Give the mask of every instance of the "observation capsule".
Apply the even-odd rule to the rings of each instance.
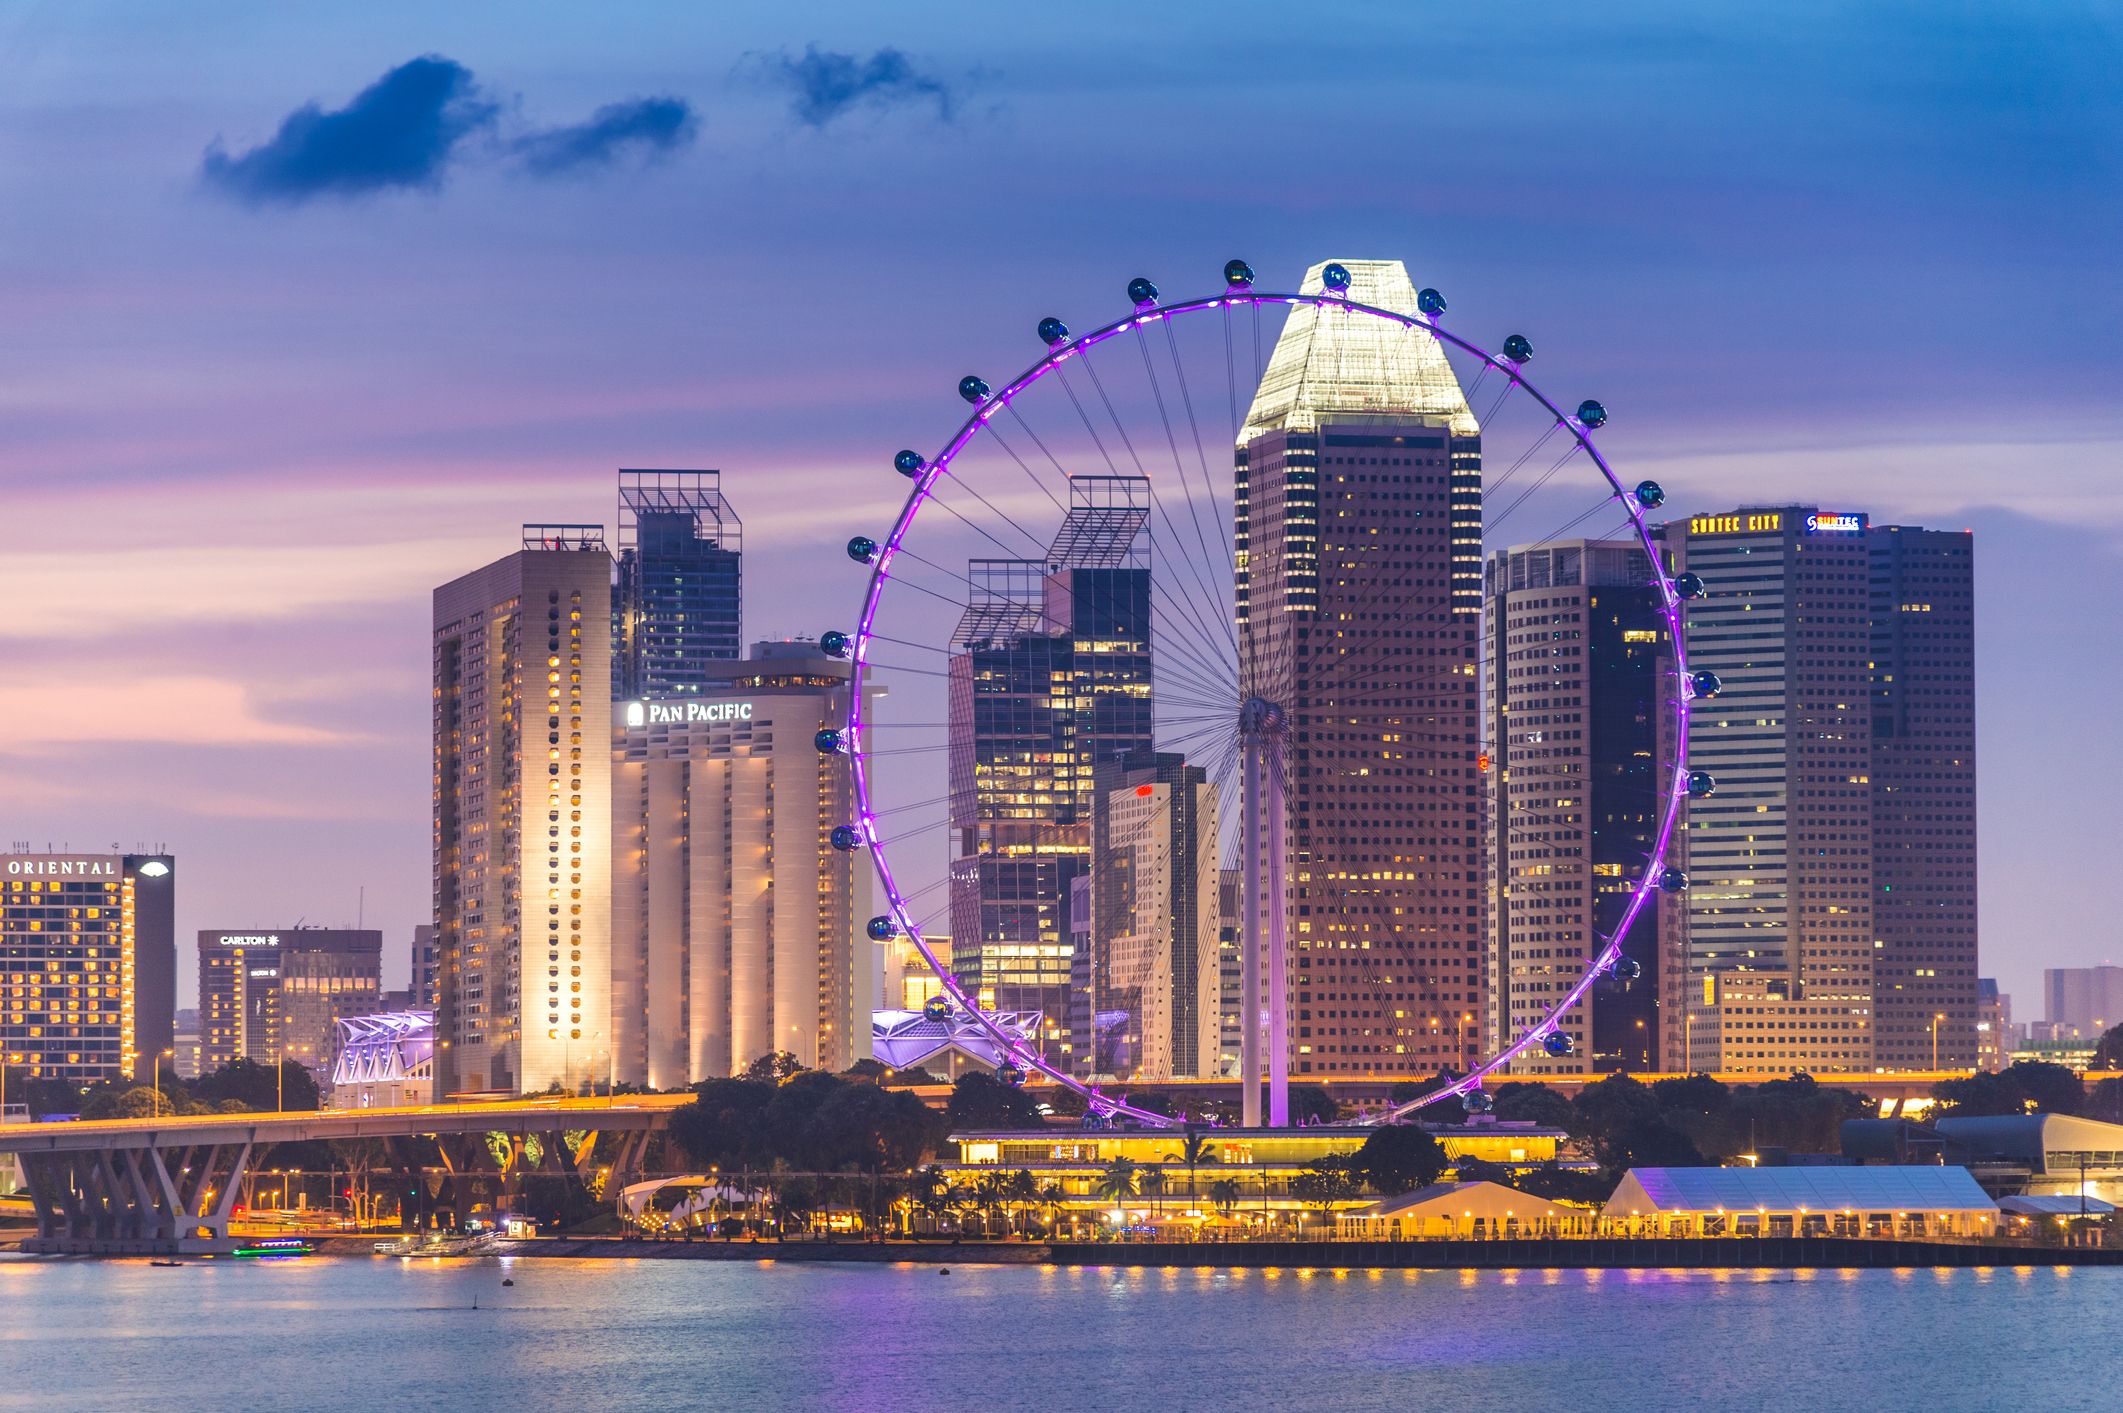
[[[926,1018],[933,1021],[945,1021],[953,1014],[951,1004],[945,996],[940,994],[931,997],[924,1003],[923,1013]]]
[[[834,827],[829,837],[832,847],[841,852],[852,852],[864,843],[863,832],[856,826],[844,824]]]
[[[1673,578],[1673,586],[1677,595],[1684,600],[1691,600],[1703,597],[1706,591],[1705,583],[1700,576],[1692,572],[1685,572]]]
[[[997,1081],[1007,1086],[1016,1087],[1023,1085],[1026,1080],[1026,1073],[1024,1069],[1014,1064],[1005,1063],[997,1068],[994,1076]]]
[[[1607,411],[1601,403],[1595,400],[1587,399],[1581,403],[1577,411],[1577,420],[1587,429],[1595,429],[1604,425],[1608,417]]]
[[[1425,315],[1434,318],[1443,313],[1447,307],[1447,302],[1440,292],[1434,288],[1425,288],[1418,293],[1418,309]]]
[[[1494,1099],[1483,1089],[1474,1089],[1461,1094],[1460,1099],[1463,1109],[1470,1114],[1488,1113],[1494,1106]]]
[[[872,940],[881,942],[890,941],[899,935],[899,929],[895,920],[889,915],[881,915],[870,918],[866,927],[867,934]]]
[[[1662,505],[1666,497],[1662,486],[1655,481],[1646,480],[1639,483],[1635,489],[1635,496],[1639,505],[1646,509],[1654,509]]]
[[[1255,274],[1251,266],[1243,260],[1233,259],[1224,265],[1223,275],[1228,288],[1235,290],[1246,290],[1251,288],[1255,280]]]
[[[1693,673],[1690,680],[1694,696],[1698,698],[1711,698],[1717,696],[1722,688],[1721,678],[1714,671],[1704,670]]]
[[[990,395],[991,388],[984,380],[975,375],[968,375],[960,380],[958,387],[959,395],[970,404],[978,404],[986,400]]]
[[[1338,263],[1329,263],[1322,272],[1323,287],[1330,293],[1345,294],[1351,282],[1351,276],[1346,267]]]
[[[846,551],[850,559],[860,564],[869,565],[873,560],[879,547],[875,540],[866,536],[858,535],[853,537],[847,542]]]
[[[1691,771],[1687,776],[1686,787],[1688,795],[1694,799],[1703,799],[1715,794],[1716,784],[1714,777],[1707,771]]]
[[[1551,1031],[1542,1038],[1542,1047],[1549,1056],[1557,1058],[1567,1057],[1573,1053],[1574,1045],[1571,1036],[1559,1031]]]
[[[843,731],[836,728],[826,728],[817,732],[814,737],[814,745],[820,754],[830,755],[843,751],[845,743]]]
[[[819,642],[821,649],[826,655],[836,658],[844,658],[848,656],[851,644],[850,635],[840,630],[829,630],[820,636]]]
[[[1624,956],[1617,959],[1614,965],[1613,974],[1622,981],[1634,981],[1641,977],[1643,969],[1640,963],[1632,958]]]
[[[1659,879],[1659,885],[1662,890],[1669,893],[1679,893],[1688,887],[1688,877],[1684,870],[1669,867],[1662,872]]]
[[[894,467],[902,475],[911,478],[917,476],[927,464],[925,458],[911,449],[903,449],[894,456]],[[978,382],[977,378],[969,381]]]
[[[1037,327],[1037,335],[1049,348],[1065,341],[1070,337],[1068,326],[1058,318],[1050,316],[1041,320]]]
[[[1127,287],[1127,296],[1137,308],[1145,308],[1155,304],[1159,296],[1158,286],[1146,278],[1137,277],[1130,281]]]
[[[1530,360],[1532,353],[1532,347],[1529,340],[1523,335],[1515,334],[1507,337],[1502,346],[1503,357],[1515,364],[1522,364]]]

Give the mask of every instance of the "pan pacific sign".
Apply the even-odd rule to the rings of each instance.
[[[708,701],[684,699],[671,701],[639,701],[626,703],[625,722],[630,727],[661,725],[715,724],[752,721],[755,705],[749,701]]]

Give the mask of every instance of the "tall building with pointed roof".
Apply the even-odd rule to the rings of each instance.
[[[1480,430],[1444,352],[1431,335],[1356,312],[1297,305],[1275,347],[1236,447],[1237,592],[1242,690],[1282,705],[1287,718],[1286,855],[1290,941],[1290,1073],[1330,1077],[1462,1067],[1481,1050],[1483,924],[1477,661],[1482,590]],[[1415,315],[1417,292],[1399,261],[1347,261],[1350,301]],[[1300,292],[1322,292],[1324,263],[1309,269]]]

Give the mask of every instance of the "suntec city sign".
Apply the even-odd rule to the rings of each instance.
[[[1867,517],[1861,513],[1839,512],[1815,512],[1806,517],[1805,528],[1808,533],[1851,533],[1864,531],[1867,527]]]

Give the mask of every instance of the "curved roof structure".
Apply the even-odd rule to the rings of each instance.
[[[872,1054],[894,1070],[915,1067],[952,1048],[983,1065],[994,1067],[1001,1063],[1001,1050],[983,1027],[963,1011],[956,1010],[946,1019],[936,1020],[919,1011],[883,1010],[872,1013]],[[1007,1034],[1034,1046],[1041,1012],[994,1012],[992,1017]]]
[[[1669,1214],[1765,1212],[1845,1212],[1995,1213],[1999,1208],[1964,1168],[1923,1165],[1868,1166],[1632,1168],[1603,1209],[1607,1218]]]
[[[342,1017],[336,1021],[340,1046],[331,1081],[335,1086],[388,1083],[432,1078],[435,1046],[434,1012],[421,1010]]]

